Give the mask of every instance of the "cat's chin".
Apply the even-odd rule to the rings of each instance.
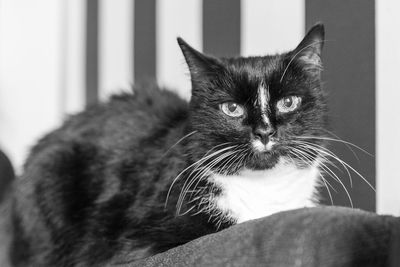
[[[278,163],[280,159],[280,155],[276,153],[267,152],[265,153],[259,153],[255,154],[252,160],[248,162],[246,167],[253,170],[261,170],[270,169],[276,166]]]

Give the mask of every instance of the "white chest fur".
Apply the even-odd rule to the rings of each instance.
[[[237,175],[227,176],[217,174],[213,174],[209,179],[221,187],[222,193],[214,199],[214,206],[228,216],[234,219],[239,223],[250,220],[270,215],[277,212],[304,207],[310,207],[315,205],[313,201],[314,195],[318,182],[319,172],[317,166],[304,169],[299,169],[293,164],[280,162],[273,169],[257,171],[244,170]]]

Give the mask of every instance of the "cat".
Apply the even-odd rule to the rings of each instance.
[[[323,160],[317,150],[327,145],[316,137],[321,136],[327,124],[326,99],[321,83],[321,53],[324,41],[324,26],[317,23],[295,49],[286,53],[267,56],[220,58],[200,53],[178,37],[178,42],[189,68],[192,84],[192,95],[189,103],[171,92],[148,84],[134,87],[131,93],[115,94],[108,102],[89,107],[86,111],[71,117],[58,129],[41,139],[33,148],[24,166],[24,173],[15,183],[12,219],[14,236],[10,252],[11,261],[16,266],[96,266],[140,259],[162,252],[202,236],[219,231],[232,225],[287,210],[318,205],[319,165]]]

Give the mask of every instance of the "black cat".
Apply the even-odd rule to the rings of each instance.
[[[324,27],[320,23],[311,29],[296,49],[287,53],[261,57],[217,58],[201,54],[178,37],[178,42],[189,66],[192,82],[192,96],[189,104],[171,92],[152,86],[137,86],[132,93],[113,96],[109,102],[91,107],[66,121],[62,127],[46,136],[33,148],[24,168],[24,174],[17,180],[13,208],[14,239],[11,250],[11,260],[17,266],[82,266],[107,264],[144,258],[241,222],[269,215],[280,211],[315,205],[320,165],[323,160],[324,143],[317,137],[324,135],[326,120],[326,107],[320,79],[321,65],[320,57],[324,38]]]

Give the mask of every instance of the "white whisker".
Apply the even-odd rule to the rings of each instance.
[[[222,151],[220,150],[209,155],[207,155],[208,153],[217,147],[221,146],[224,144],[220,144],[212,148],[200,159],[187,167],[176,176],[172,182],[168,190],[164,207],[164,209],[166,209],[169,197],[172,189],[177,180],[181,177],[181,175],[191,168],[195,166],[196,164],[200,164],[213,156],[218,152],[219,153],[224,151],[230,148],[231,147],[226,148]],[[224,143],[225,145],[230,143]]]
[[[299,54],[306,49],[316,44],[320,43],[324,43],[324,41],[316,41],[318,42],[314,42],[309,45],[306,46],[301,49],[293,56],[284,70],[284,71],[280,79],[280,83],[282,82],[285,75],[290,65],[297,55]]]
[[[185,139],[190,136],[197,132],[198,131],[193,131],[189,133],[181,138],[166,151],[161,157],[162,158],[166,156],[172,149]]]

